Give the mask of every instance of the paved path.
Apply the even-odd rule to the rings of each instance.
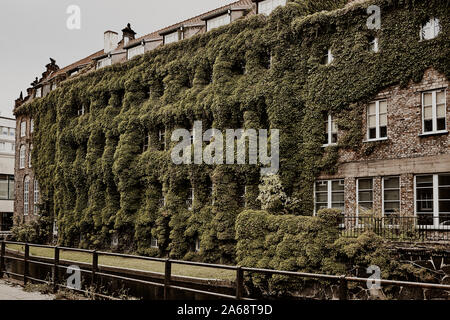
[[[0,300],[52,300],[55,298],[51,295],[44,295],[38,292],[25,292],[21,286],[16,285],[0,280]]]

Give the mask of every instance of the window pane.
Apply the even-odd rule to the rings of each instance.
[[[400,203],[398,202],[387,202],[384,204],[384,208],[385,212],[391,212],[399,211],[400,207]]]
[[[425,106],[424,109],[424,118],[427,119],[432,119],[432,106]]]
[[[344,194],[343,192],[337,193],[336,192],[332,194],[332,202],[344,202]]]
[[[376,139],[376,130],[377,129],[373,128],[369,130],[369,139]]]
[[[445,104],[445,91],[440,91],[436,92],[437,105],[438,104]]]
[[[433,201],[417,201],[417,212],[420,213],[433,213]]]
[[[387,101],[380,101],[379,104],[379,110],[380,114],[384,114],[387,113]]]
[[[316,193],[316,201],[319,203],[327,203],[328,199],[327,193]]]
[[[375,115],[376,113],[376,103],[374,102],[375,103],[370,103],[368,107],[368,114],[371,115]]]
[[[359,201],[372,201],[373,199],[373,195],[372,191],[362,191],[364,192],[359,192]]]
[[[444,104],[440,104],[438,105],[437,106],[437,117],[440,118],[445,118],[446,114],[445,116],[445,106]]]
[[[442,213],[450,213],[450,201],[439,201],[439,212]]]
[[[387,114],[381,114],[380,117],[380,126],[387,126]]]
[[[417,188],[418,187],[428,187],[433,186],[433,176],[431,175],[427,176],[418,176],[416,179]]]
[[[373,203],[369,202],[371,203],[359,203],[360,211],[360,213],[364,213],[361,211],[368,211],[372,209],[373,207]]]
[[[2,176],[4,175],[0,176],[0,199],[8,199],[8,183],[7,176]]]
[[[446,129],[445,118],[438,118],[437,121],[437,129],[438,131],[443,130],[445,130]]]
[[[388,201],[399,200],[400,198],[400,194],[399,190],[389,190],[384,192],[384,199]]]
[[[431,106],[432,104],[432,93],[430,92],[428,93],[424,93],[424,106]]]
[[[373,184],[373,180],[371,179],[359,179],[358,182],[358,186],[359,190],[366,190],[370,189],[371,191]]]
[[[433,216],[428,214],[420,214],[422,215],[418,215],[418,224],[421,225],[433,225]]]
[[[318,181],[316,184],[316,191],[322,191],[327,192],[328,191],[327,182],[328,181]]]
[[[433,200],[433,189],[431,188],[426,188],[422,189],[417,189],[417,200]]]
[[[439,175],[438,179],[439,181],[439,186],[450,186],[450,174],[441,174],[443,175]]]
[[[399,178],[397,177],[391,177],[387,178],[384,178],[384,188],[387,189],[394,189],[399,188]]]
[[[339,191],[339,190],[343,191],[344,189],[344,180],[340,180],[338,181],[333,181],[332,184],[332,191]]]
[[[376,127],[376,116],[374,115],[372,116],[371,114],[368,119],[368,124],[370,128]]]

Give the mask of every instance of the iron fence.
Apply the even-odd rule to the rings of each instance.
[[[170,290],[178,290],[186,292],[197,293],[222,299],[245,300],[256,300],[245,292],[245,277],[257,274],[271,276],[277,275],[286,277],[287,281],[292,281],[297,278],[331,282],[337,286],[337,300],[347,300],[349,296],[349,283],[360,284],[365,284],[371,279],[342,275],[330,275],[287,271],[214,264],[148,257],[73,248],[60,247],[5,241],[0,241],[0,279],[5,274],[22,278],[24,283],[33,282],[50,284],[56,292],[59,287],[87,293],[100,298],[117,300],[117,297],[109,296],[95,291],[100,276],[118,280],[138,283],[150,287],[159,287],[164,289],[161,299],[170,300]],[[218,269],[233,270],[236,275],[234,283],[235,294],[225,294],[217,292],[195,289],[185,285],[175,285],[173,280],[172,265],[177,264]],[[165,263],[164,280],[160,283],[109,273],[100,266],[98,262],[101,255],[128,259],[137,259],[145,261],[156,261]],[[63,265],[60,260],[60,254],[61,250],[88,253],[92,255],[91,264],[80,263],[83,267],[80,271],[91,275],[91,287],[94,291],[79,290],[63,285],[59,276],[58,270],[62,268],[68,270],[67,266]],[[377,281],[380,286],[397,286],[450,291],[450,285],[381,279]],[[30,255],[30,247],[40,247],[54,250],[54,256],[51,263],[38,261],[35,256]],[[38,279],[30,276],[30,264],[42,265],[53,268],[50,279]],[[23,274],[17,274],[6,270],[6,264],[7,260],[15,260],[24,263]],[[9,255],[6,249],[6,243],[24,246],[23,258]],[[117,270],[130,271],[126,268],[116,268]]]
[[[380,236],[388,240],[395,241],[419,241],[423,242],[434,241],[450,241],[450,215],[442,215],[435,217],[429,215],[407,216],[402,216],[391,214],[383,217],[367,216],[344,216],[340,219],[339,224],[343,236],[350,237],[357,237],[367,231],[371,231]]]

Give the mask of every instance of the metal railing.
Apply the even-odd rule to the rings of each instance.
[[[50,284],[55,293],[59,287],[74,289],[59,283],[60,282],[58,270],[61,268],[68,269],[60,260],[60,250],[88,253],[93,257],[89,268],[81,269],[82,272],[91,274],[92,284],[94,288],[100,276],[123,281],[129,281],[152,287],[163,287],[163,300],[170,300],[170,290],[178,290],[221,298],[239,300],[256,300],[247,296],[244,291],[245,273],[249,275],[260,274],[273,276],[278,275],[285,276],[292,280],[298,278],[330,281],[338,285],[338,300],[348,300],[349,282],[366,284],[369,279],[342,275],[330,275],[263,269],[195,262],[138,256],[132,255],[62,247],[31,244],[7,241],[0,241],[0,279],[5,274],[23,278],[24,285],[31,281]],[[234,295],[196,289],[187,286],[175,285],[172,280],[172,268],[174,264],[203,267],[215,269],[232,270],[237,274],[234,283]],[[99,256],[105,256],[163,262],[165,266],[164,278],[162,283],[144,280],[103,272],[98,263]],[[390,280],[377,280],[380,285],[393,286],[402,286],[450,291],[450,285]],[[42,265],[52,267],[52,275],[50,280],[37,279],[30,276],[30,264]],[[35,256],[30,256],[30,247],[54,249],[54,256],[51,263],[37,261]],[[23,274],[12,273],[6,270],[6,260],[16,260],[24,263]],[[6,254],[6,244],[20,245],[24,247],[23,259]],[[86,293],[105,299],[118,299],[98,292],[89,292],[85,290],[74,290]],[[119,270],[130,271],[126,268],[115,268]]]
[[[357,237],[367,231],[371,231],[380,236],[388,240],[395,241],[419,241],[423,242],[432,241],[450,241],[450,215],[435,217],[427,215],[417,216],[400,216],[391,214],[383,217],[367,216],[344,216],[340,219],[339,224],[343,236],[350,237]]]

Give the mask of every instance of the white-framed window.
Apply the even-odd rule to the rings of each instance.
[[[214,29],[228,24],[231,23],[231,15],[227,13],[227,14],[222,15],[208,20],[206,22],[207,27],[207,31],[210,31]]]
[[[85,114],[85,108],[84,104],[82,104],[78,107],[77,114],[79,116],[81,116]]]
[[[322,59],[322,63],[326,65],[327,65],[331,64],[334,60],[334,57],[332,53],[331,48],[328,48],[325,53]]]
[[[179,31],[177,29],[177,31],[170,33],[166,35],[164,35],[164,44],[168,44],[172,43],[177,42],[180,40],[181,40],[179,35]]]
[[[200,246],[200,239],[197,237],[196,236],[195,243],[195,252],[199,252],[201,247]]]
[[[437,90],[425,92],[422,93],[422,108],[423,130],[423,134],[431,134],[435,133],[446,132],[447,128],[446,119],[446,114],[447,110],[446,105],[446,92],[445,88],[440,90]]]
[[[39,98],[42,97],[42,88],[37,88],[35,94],[35,98]]]
[[[9,128],[9,136],[14,137],[15,135],[15,128]]]
[[[129,60],[136,56],[143,54],[144,54],[144,49],[145,49],[143,45],[140,45],[127,49],[127,59]]]
[[[344,213],[345,205],[345,194],[344,187],[345,189],[344,179],[339,179],[337,180],[320,180],[315,182],[314,194],[315,206],[315,214],[322,209],[329,209],[333,208],[335,209],[339,209]]]
[[[387,100],[380,100],[369,103],[367,107],[367,140],[371,141],[372,140],[378,140],[387,138]]]
[[[392,216],[399,216],[401,203],[400,194],[400,177],[396,176],[397,177],[383,177],[382,182],[382,201],[383,209],[382,207],[383,216],[387,217]]]
[[[32,155],[33,145],[31,144],[29,149],[28,160],[28,165],[30,169],[32,166]]]
[[[420,39],[423,40],[430,40],[435,38],[439,35],[440,31],[440,22],[438,18],[432,18],[424,24],[422,26],[420,32]]]
[[[144,133],[143,144],[143,152],[147,151],[149,147],[150,139],[150,135],[148,131],[146,131],[145,135]]]
[[[30,178],[27,174],[24,179],[24,194],[23,201],[24,215],[28,215],[29,213],[29,198],[30,182]]]
[[[58,235],[58,228],[59,230],[58,226],[57,221],[58,220],[54,219],[53,224],[53,235],[56,236]]]
[[[36,178],[34,181],[34,196],[33,200],[34,206],[34,215],[38,215],[39,213],[39,199],[40,193],[39,188],[39,184]]]
[[[215,185],[213,184],[211,184],[210,189],[211,205],[214,206],[215,202]]]
[[[417,217],[419,226],[424,226],[434,228],[443,228],[450,229],[450,173],[445,173],[441,174],[437,174],[419,175],[415,176],[415,213]]]
[[[26,121],[22,121],[20,125],[20,137],[22,137],[26,136]]]
[[[370,37],[369,40],[369,51],[376,53],[380,52],[379,51],[379,41],[378,37]]]
[[[31,119],[30,122],[30,133],[33,133],[34,131],[34,119]]]
[[[328,146],[337,144],[338,136],[338,129],[336,121],[332,116],[331,114],[328,114],[327,118],[325,121],[325,134],[324,138],[325,144],[324,142],[323,146]]]
[[[194,203],[195,197],[195,192],[194,188],[189,188],[188,199],[187,197],[186,203],[189,211],[193,210]]]
[[[100,69],[107,66],[111,66],[112,62],[112,61],[111,57],[107,57],[97,61],[97,69]]]
[[[24,169],[25,167],[26,151],[26,147],[25,145],[21,145],[20,147],[19,156],[19,169]]]
[[[279,6],[283,6],[286,5],[287,0],[266,0],[258,2],[258,13],[261,14],[270,15],[271,12]]]
[[[369,214],[373,213],[373,178],[361,178],[357,180],[357,215],[364,214]]]
[[[4,142],[0,142],[0,151],[4,151],[6,148],[6,143]]]
[[[159,248],[158,243],[158,239],[156,237],[152,237],[151,240],[151,248],[155,248],[155,249]]]
[[[162,130],[158,130],[160,131],[158,132],[159,138],[160,150],[165,151],[166,149],[166,129]]]
[[[6,135],[7,137],[8,133],[8,127],[2,127],[1,133],[2,135]]]

